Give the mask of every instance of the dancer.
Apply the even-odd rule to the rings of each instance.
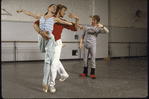
[[[57,90],[54,88],[57,69],[54,65],[51,65],[52,61],[54,60],[53,58],[55,50],[55,39],[53,33],[52,35],[53,27],[54,23],[66,24],[67,25],[72,25],[72,23],[70,22],[64,21],[58,18],[53,17],[54,12],[55,13],[57,6],[55,4],[51,4],[48,8],[48,12],[43,16],[41,15],[37,15],[27,11],[23,10],[19,10],[16,12],[20,13],[18,12],[24,12],[25,14],[33,16],[33,17],[39,19],[40,17],[40,25],[41,31],[48,31],[48,33],[49,39],[45,41],[43,37],[40,35],[38,35],[38,37],[39,47],[41,52],[45,52],[45,58],[44,69],[43,86],[43,91],[46,92],[47,92],[48,88],[47,85],[48,75],[49,77],[50,87],[50,91],[53,93]],[[51,67],[51,75],[50,72],[50,65]]]
[[[83,72],[80,76],[82,77],[87,76],[88,72],[88,57],[90,53],[91,56],[91,70],[90,74],[92,79],[96,79],[95,74],[96,62],[95,64],[96,46],[96,37],[97,37],[99,33],[108,33],[109,31],[108,29],[98,22],[100,22],[100,17],[98,15],[94,15],[92,19],[92,25],[86,26],[85,25],[84,30],[82,36],[80,40],[80,49],[82,49],[82,42],[84,38],[84,54],[83,58],[84,62],[84,68]]]
[[[65,80],[65,79],[69,77],[68,73],[66,72],[61,62],[60,61],[60,57],[62,45],[61,43],[62,43],[61,39],[61,35],[63,28],[64,28],[68,29],[72,31],[77,31],[78,29],[78,25],[82,30],[82,26],[79,25],[79,21],[78,16],[75,15],[75,14],[71,14],[68,16],[76,19],[75,25],[74,23],[73,26],[64,25],[60,24],[54,24],[54,28],[53,32],[52,32],[55,38],[57,45],[56,43],[55,49],[54,60],[52,65],[56,66],[58,70],[59,75],[60,73],[61,79],[58,80],[62,82]],[[63,18],[66,12],[67,8],[66,6],[60,4],[58,5],[57,6],[57,10],[55,14],[55,17],[59,18]],[[39,21],[37,20],[34,25],[34,27],[37,32],[41,30],[40,29],[38,25],[39,23]],[[46,38],[46,32],[42,32],[42,35],[45,36],[45,40]],[[40,33],[41,35],[41,32]]]

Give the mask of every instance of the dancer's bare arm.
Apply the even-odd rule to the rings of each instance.
[[[82,49],[82,45],[83,39],[81,36],[80,43],[80,51]]]
[[[58,18],[54,18],[54,23],[59,23],[67,25],[74,25],[70,22],[64,21]]]
[[[80,51],[82,48],[82,43],[84,38],[86,34],[86,27],[85,25],[84,30],[82,34],[82,36],[80,40]]]
[[[75,28],[77,32],[78,30],[79,24],[79,20],[78,16],[72,13],[69,13],[68,17],[69,15],[69,18],[75,18],[76,19],[75,24]]]
[[[17,9],[17,13],[23,12],[24,13],[27,15],[32,17],[36,19],[40,19],[42,17],[40,16],[44,16],[40,14],[34,14],[28,11],[26,11],[22,9],[18,10]]]
[[[75,18],[76,19],[75,24],[75,28],[77,32],[78,30],[78,26],[82,31],[84,29],[83,26],[79,25],[79,20],[78,16],[72,13],[69,13],[68,17],[69,15],[69,18]]]
[[[80,25],[78,26],[82,31],[84,28],[84,27]]]

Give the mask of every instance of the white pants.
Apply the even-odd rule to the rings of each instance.
[[[53,74],[52,74],[54,78],[51,79],[53,80],[49,80],[52,78],[49,76],[48,85],[50,86],[54,86],[55,85],[55,81],[57,74],[57,70],[58,72],[62,78],[63,75],[64,76],[68,75],[63,66],[61,62],[60,61],[60,56],[62,47],[62,43],[61,39],[60,39],[56,41],[55,47],[55,51],[53,59],[52,66],[51,67],[57,68],[55,69],[51,69],[55,71],[52,71]]]

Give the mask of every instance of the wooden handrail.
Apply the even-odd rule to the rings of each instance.
[[[107,42],[110,43],[148,43],[146,42]]]
[[[19,43],[23,42],[21,43],[27,43],[25,42],[30,43],[38,43],[38,41],[0,41],[3,42],[21,42]]]
[[[38,41],[0,41],[3,42],[13,42],[26,43],[38,43]],[[80,43],[80,41],[63,41],[63,43]]]
[[[3,42],[15,42],[13,41],[0,41]]]

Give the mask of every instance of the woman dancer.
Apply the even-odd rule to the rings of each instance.
[[[39,47],[41,52],[45,52],[45,56],[44,69],[43,86],[43,91],[46,92],[47,92],[48,89],[47,84],[48,76],[50,75],[50,79],[49,79],[52,84],[54,80],[55,82],[56,75],[56,71],[57,71],[56,67],[52,66],[51,63],[52,63],[55,49],[54,50],[55,44],[55,40],[53,34],[52,35],[53,27],[54,23],[66,24],[67,25],[72,25],[72,23],[70,22],[65,21],[61,20],[58,18],[53,17],[54,12],[55,13],[57,6],[55,4],[51,4],[48,8],[48,12],[43,16],[42,15],[38,15],[28,12],[29,14],[30,15],[37,19],[40,19],[40,25],[41,31],[48,31],[48,35],[50,39],[49,39],[45,41],[43,37],[40,35],[38,35],[38,37]],[[53,93],[57,90],[53,87],[55,86],[50,86],[50,91]],[[17,13],[22,12],[22,10],[18,10]],[[50,73],[49,75],[50,69],[50,64],[51,66],[51,75]]]

